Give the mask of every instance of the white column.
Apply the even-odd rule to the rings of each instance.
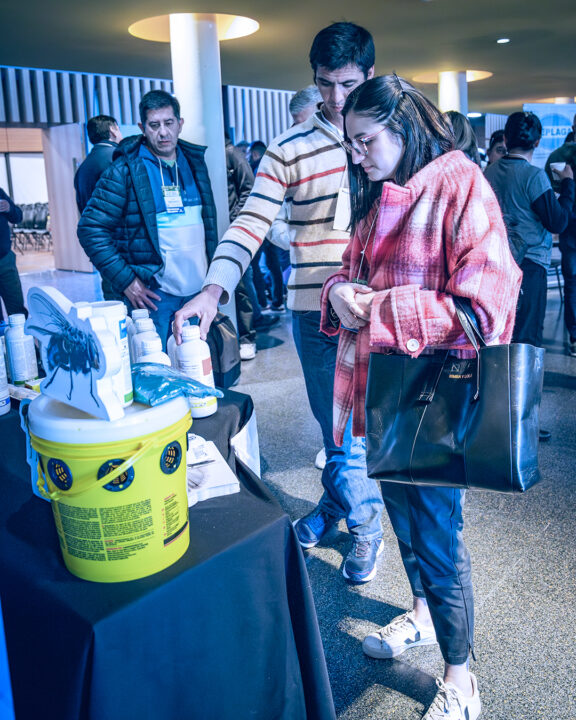
[[[443,112],[454,110],[466,115],[468,111],[468,97],[466,75],[466,71],[444,71],[439,73],[438,84],[438,103],[439,109]]]
[[[224,145],[224,123],[223,118],[221,70],[216,16],[207,14],[178,13],[170,15],[170,41],[174,92],[180,103],[184,123],[181,138],[190,142],[207,146],[206,159],[218,214],[218,229],[221,236],[229,224],[226,163]]]
[[[222,96],[221,70],[216,16],[209,14],[178,13],[170,15],[170,42],[174,93],[179,101],[184,122],[181,138],[190,142],[207,146],[205,156],[217,210],[218,232],[220,238],[229,225],[229,218]],[[236,320],[233,302],[224,308],[235,324]]]

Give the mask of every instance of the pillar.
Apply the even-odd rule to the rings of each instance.
[[[468,111],[468,99],[466,73],[465,71],[443,71],[438,73],[438,103],[439,109],[443,112],[454,110],[466,115]]]
[[[224,128],[220,56],[216,16],[209,14],[177,13],[170,15],[170,40],[174,93],[179,101],[184,122],[181,138],[190,142],[207,146],[206,160],[217,209],[219,235],[223,234],[229,223],[226,165],[224,143]]]
[[[169,16],[171,56],[174,92],[181,105],[181,115],[184,120],[181,138],[190,142],[207,146],[205,157],[216,205],[219,237],[223,235],[229,224],[229,219],[223,112],[220,56],[216,16],[211,14],[176,13]],[[233,299],[222,309],[237,324]]]

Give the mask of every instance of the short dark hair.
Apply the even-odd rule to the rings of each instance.
[[[494,131],[490,137],[488,147],[488,151],[492,150],[496,145],[500,144],[504,144],[504,129],[500,129]]]
[[[89,119],[87,123],[87,131],[90,142],[93,145],[110,139],[110,128],[113,126],[118,124],[114,117],[106,115],[99,115]]]
[[[323,29],[314,38],[309,56],[315,80],[317,69],[321,66],[333,71],[349,65],[355,65],[359,67],[366,78],[369,70],[375,63],[375,50],[372,35],[364,28],[349,22],[337,22]]]
[[[381,123],[392,133],[402,138],[404,149],[394,180],[398,184],[403,185],[416,173],[437,157],[453,149],[455,142],[451,127],[441,112],[418,90],[407,81],[395,75],[373,77],[355,88],[347,98],[342,112],[346,127],[346,115],[352,111]],[[361,166],[348,162],[352,207],[352,230],[365,217],[381,191],[382,183],[371,183]]]
[[[520,149],[526,151],[532,150],[536,146],[542,135],[542,126],[539,117],[531,112],[524,112],[520,111],[511,114],[507,119],[504,130],[504,135],[507,148],[509,152],[515,149]]]
[[[266,151],[267,147],[265,143],[263,141],[259,140],[254,140],[250,145],[250,151],[255,151],[260,152],[262,156]]]
[[[176,118],[180,120],[180,105],[178,101],[174,96],[167,92],[162,90],[152,90],[145,94],[142,98],[139,105],[140,122],[144,125],[146,122],[148,112],[152,110],[156,110],[167,107],[172,107]]]

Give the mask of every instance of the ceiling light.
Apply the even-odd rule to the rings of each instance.
[[[467,112],[467,117],[473,119],[482,117],[483,113],[479,112],[469,112],[468,114]]]
[[[414,82],[421,83],[437,83],[439,75],[438,71],[426,71],[412,78]],[[466,82],[472,82],[485,79],[490,77],[494,74],[488,71],[474,70],[466,70]]]
[[[215,19],[219,41],[238,38],[255,33],[259,28],[259,23],[251,18],[220,13],[212,14],[193,13],[198,20],[207,19]],[[142,39],[159,42],[170,42],[170,34],[169,15],[164,15],[144,19],[134,23],[128,28],[129,34]]]
[[[510,42],[510,39],[508,38],[501,38],[496,41],[497,44],[506,44]]]

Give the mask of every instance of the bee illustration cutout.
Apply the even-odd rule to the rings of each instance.
[[[113,421],[124,416],[123,404],[114,392],[111,378],[121,370],[121,350],[114,336],[107,328],[103,317],[92,317],[92,308],[88,303],[82,303],[77,307],[59,291],[49,286],[30,288],[27,298],[29,313],[25,328],[26,332],[36,337],[40,345],[41,358],[46,375],[41,384],[42,393],[97,417]]]

